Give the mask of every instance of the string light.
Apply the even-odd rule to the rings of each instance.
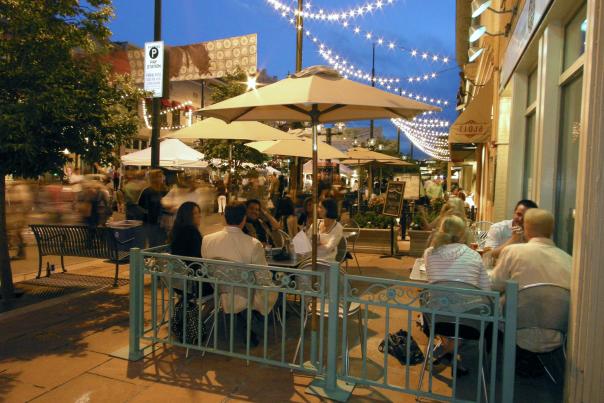
[[[414,122],[401,119],[391,119],[391,122],[405,134],[405,135],[414,145],[425,153],[436,159],[446,161],[450,160],[450,156],[448,144],[448,132],[443,132],[414,127]]]
[[[163,126],[159,128],[162,130],[176,130],[191,126],[192,124],[192,116],[193,114],[191,110],[187,110],[185,114],[186,115],[187,123],[183,125]],[[188,100],[177,106],[168,108],[160,112],[160,115],[164,115],[168,113],[187,108],[192,105],[192,101]],[[143,98],[141,101],[142,108],[142,112],[145,125],[147,129],[153,129],[148,119],[151,119],[151,115],[147,111],[146,101]]]
[[[358,68],[350,63],[344,58],[325,46],[320,40],[309,31],[306,31],[306,35],[319,47],[319,53],[323,58],[329,64],[347,79],[352,77],[369,82],[372,81],[372,77],[371,73]],[[429,103],[440,106],[448,106],[449,102],[446,100],[422,95],[413,91],[409,91],[398,86],[401,81],[399,78],[375,76],[373,80],[375,83],[389,90],[396,92],[403,96],[427,103]]]
[[[301,13],[295,8],[289,6],[278,0],[267,0],[267,3],[272,6],[275,10],[286,14],[284,15],[292,14],[295,16],[301,15],[303,18],[313,20],[345,23],[349,22],[349,20],[357,18],[381,9],[385,6],[394,4],[395,0],[376,0],[370,1],[363,5],[351,7],[349,9],[340,11],[332,11],[321,9],[316,10],[310,2],[306,3],[304,9]]]
[[[374,1],[373,3],[369,3],[365,6],[352,9],[357,11],[339,12],[333,12],[329,13],[321,10],[317,13],[306,11],[302,11],[302,17],[305,18],[318,21],[326,21],[336,23],[346,30],[351,30],[354,34],[361,35],[367,40],[373,42],[376,36],[373,32],[362,29],[359,25],[351,26],[349,20],[368,13],[375,9],[381,8],[384,4],[383,0],[380,7],[375,7],[379,1]],[[387,46],[388,49],[395,50],[399,50],[410,57],[427,62],[448,64],[452,57],[437,54],[432,52],[422,51],[415,48],[406,47],[399,45],[394,41],[378,37],[376,44],[379,46]],[[290,17],[290,23],[300,14],[297,9],[286,5],[280,1],[276,0],[267,0],[267,3],[283,17]],[[394,0],[386,3],[393,4]],[[302,29],[298,25],[297,29]]]

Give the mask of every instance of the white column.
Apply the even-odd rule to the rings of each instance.
[[[532,193],[531,197],[537,202],[540,207],[554,212],[556,184],[556,166],[559,136],[560,108],[560,92],[559,81],[562,70],[562,65],[564,34],[564,28],[559,24],[550,22],[539,41],[538,77],[535,137],[535,149]]]
[[[604,394],[604,345],[602,338],[604,334],[604,246],[604,61],[604,3],[600,0],[588,0],[587,13],[588,24],[585,66],[584,71],[582,124],[579,145],[579,165],[577,185],[577,196],[572,278],[571,287],[571,320],[569,326],[569,337],[565,401],[571,403],[602,401]]]
[[[525,145],[526,121],[524,114],[526,106],[528,79],[526,74],[522,72],[516,71],[513,75],[510,83],[512,95],[510,110],[510,115],[507,164],[506,169],[507,178],[505,196],[505,201],[499,220],[508,219],[512,216],[513,210],[516,204],[522,197],[522,188],[524,177],[524,167],[523,163],[525,156]]]

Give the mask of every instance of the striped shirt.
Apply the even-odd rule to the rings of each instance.
[[[491,282],[480,255],[475,251],[464,244],[454,243],[452,244],[444,245],[437,248],[430,247],[424,251],[424,259],[428,281],[431,283],[439,281],[462,281],[476,286],[487,291],[491,289]]]

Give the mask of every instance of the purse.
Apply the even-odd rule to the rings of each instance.
[[[180,300],[174,305],[174,309],[171,320],[171,331],[172,333],[179,343],[193,344],[197,344],[198,338],[200,336],[198,319],[199,311],[198,305],[193,301],[188,301],[186,304],[186,340],[183,340],[183,314],[184,304],[182,300]],[[203,336],[203,324],[201,333]]]
[[[401,329],[399,331],[393,334],[391,333],[387,335],[388,341],[388,353],[397,359],[401,365],[406,365],[407,359],[407,332]],[[414,337],[410,337],[410,346],[409,350],[410,354],[409,365],[415,365],[424,362],[424,355],[413,338]],[[382,353],[384,352],[385,340],[384,340],[378,345],[378,350]]]

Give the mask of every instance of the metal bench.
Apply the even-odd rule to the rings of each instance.
[[[60,256],[62,272],[66,272],[64,261],[65,256],[98,258],[107,259],[115,263],[114,287],[118,284],[119,263],[129,256],[129,252],[123,245],[132,242],[134,238],[121,241],[117,239],[115,229],[104,227],[91,228],[84,225],[65,225],[42,224],[38,225],[30,225],[35,237],[38,246],[39,258],[39,265],[37,278],[41,278],[42,256]],[[50,276],[50,271],[47,271],[47,276]]]

